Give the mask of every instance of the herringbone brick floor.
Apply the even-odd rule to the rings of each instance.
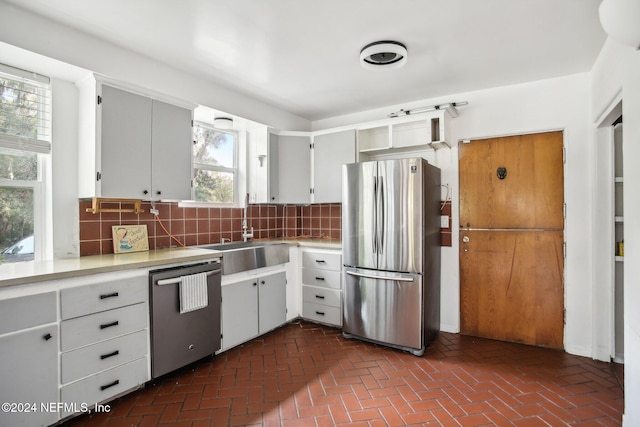
[[[108,413],[84,415],[68,422],[64,426],[181,426],[188,427],[211,426],[402,426],[407,425],[462,426],[613,426],[620,425],[623,407],[623,392],[610,365],[557,351],[442,332],[421,358],[403,352],[355,340],[345,340],[339,330],[302,321],[296,321],[266,335],[225,353],[184,368],[112,403],[112,410]]]

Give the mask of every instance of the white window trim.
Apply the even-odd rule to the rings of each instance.
[[[26,80],[49,94],[50,101],[46,106],[49,119],[49,134],[43,139],[39,138],[24,138],[11,135],[0,134],[0,147],[18,151],[37,153],[37,180],[11,180],[0,178],[0,187],[23,188],[33,188],[34,203],[33,207],[34,221],[34,261],[51,260],[53,256],[52,231],[52,220],[51,157],[51,144],[53,128],[52,122],[53,114],[53,104],[52,100],[53,92],[50,78],[36,73],[9,66],[4,64],[0,64],[0,72],[8,78],[16,80]],[[39,99],[43,93],[39,91]]]

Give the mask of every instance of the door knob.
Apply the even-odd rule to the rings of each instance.
[[[468,243],[470,240],[468,236],[463,236],[463,243]]]

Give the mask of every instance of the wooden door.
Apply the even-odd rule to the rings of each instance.
[[[480,140],[459,146],[460,202],[461,332],[465,334],[560,349],[563,348],[564,306],[563,273],[564,269],[563,242],[564,217],[563,212],[563,138],[561,132],[546,133]]]

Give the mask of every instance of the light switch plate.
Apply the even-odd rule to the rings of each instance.
[[[441,228],[449,228],[449,219],[448,215],[441,215]]]

